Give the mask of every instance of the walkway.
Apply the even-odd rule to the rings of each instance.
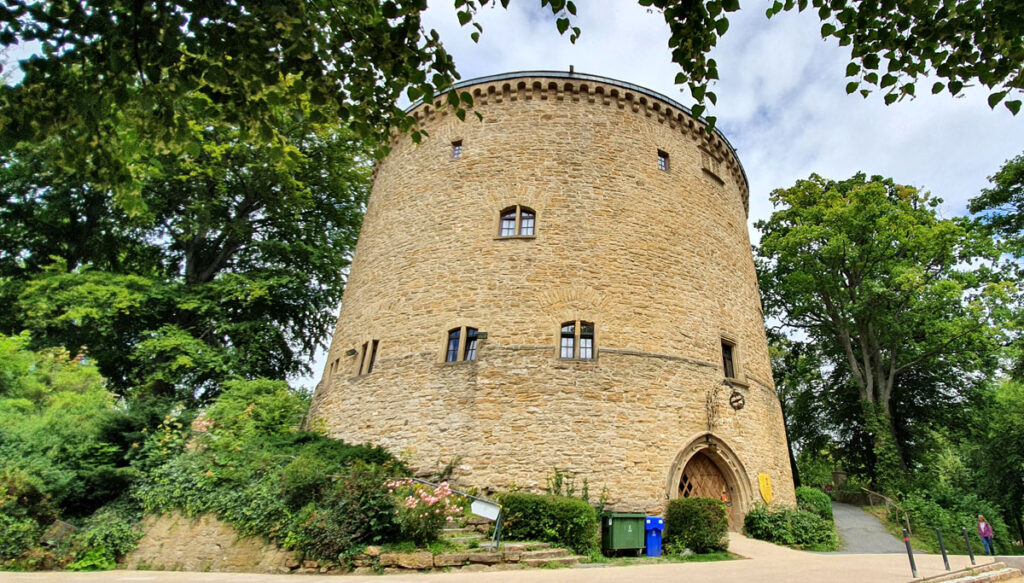
[[[906,554],[825,554],[801,552],[746,538],[736,533],[730,533],[730,550],[749,559],[710,563],[676,563],[623,567],[563,569],[540,569],[465,573],[405,574],[382,577],[346,576],[267,575],[233,573],[198,573],[131,571],[88,573],[0,573],[1,583],[291,583],[601,583],[643,581],[647,583],[678,583],[682,581],[713,581],[717,583],[749,583],[754,580],[775,583],[907,583],[912,578]],[[920,578],[945,573],[940,555],[916,555]],[[968,567],[970,563],[966,556],[952,556],[949,561],[954,570]],[[979,557],[979,564],[991,561]]]
[[[866,554],[885,553],[898,553],[905,554],[906,550],[904,542],[890,534],[876,517],[866,512],[859,507],[847,504],[833,502],[833,516],[836,527],[843,544],[839,552],[844,553]]]

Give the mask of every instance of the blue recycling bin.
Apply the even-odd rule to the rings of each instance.
[[[662,556],[662,532],[664,529],[664,519],[660,517],[654,517],[648,516],[645,520],[645,529],[647,556],[652,557]]]

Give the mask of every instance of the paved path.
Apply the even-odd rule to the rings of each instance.
[[[839,552],[860,554],[875,553],[906,553],[906,547],[902,540],[895,537],[888,533],[877,517],[869,514],[859,507],[843,503],[833,502],[833,513],[834,521],[843,544]]]
[[[778,583],[903,583],[913,580],[907,558],[900,554],[827,554],[802,552],[746,538],[736,533],[730,533],[730,550],[747,559],[709,563],[671,563],[643,566],[566,569],[541,569],[464,573],[403,574],[383,577],[344,576],[273,575],[230,573],[200,573],[129,571],[86,573],[49,572],[41,573],[18,573],[0,572],[0,583],[386,583],[614,583],[640,581],[647,583],[678,583],[682,581],[729,583],[771,582]],[[922,555],[916,558],[920,578],[945,573],[940,555]],[[950,563],[954,570],[970,566],[967,556],[950,556]],[[979,564],[991,561],[979,558]]]

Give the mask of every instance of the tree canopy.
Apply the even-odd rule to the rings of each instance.
[[[997,362],[999,331],[989,324],[1009,296],[990,265],[998,253],[985,233],[971,228],[969,221],[940,219],[934,211],[938,201],[914,188],[862,174],[838,182],[814,175],[770,196],[777,209],[770,218],[755,225],[764,234],[755,253],[766,319],[816,345],[833,379],[827,385],[836,395],[832,404],[861,402],[864,429],[872,436],[874,453],[882,471],[891,479],[907,464],[896,419],[937,399],[954,399],[969,385],[962,380],[980,372],[991,372]]]
[[[61,163],[100,185],[117,187],[120,206],[134,213],[144,210],[139,188],[148,175],[160,172],[159,157],[198,157],[210,126],[226,123],[248,137],[272,144],[276,163],[295,164],[295,145],[274,121],[281,108],[286,116],[345,125],[361,137],[383,142],[392,127],[419,137],[413,120],[397,104],[400,96],[431,101],[441,94],[462,118],[473,99],[467,92],[449,91],[459,75],[436,30],[425,30],[420,21],[427,0],[356,0],[340,3],[287,0],[279,2],[188,0],[137,3],[124,0],[88,0],[73,3],[32,0],[11,0],[0,13],[0,46],[38,41],[42,51],[21,64],[26,75],[16,85],[0,87],[0,150],[17,143],[56,140]],[[882,90],[886,104],[916,94],[917,83],[934,75],[931,91],[957,95],[973,83],[989,88],[992,107],[1002,100],[1014,114],[1020,109],[1024,80],[1024,20],[1014,3],[970,1],[922,0],[914,3],[810,0],[777,0],[768,10],[769,18],[784,11],[814,9],[822,22],[821,34],[851,48],[847,92]],[[717,99],[712,86],[719,77],[718,64],[708,55],[729,28],[728,14],[741,9],[738,0],[638,0],[640,5],[659,11],[670,29],[669,49],[680,70],[674,81],[690,88],[696,116]],[[568,0],[540,0],[555,15],[555,29],[574,40],[582,33],[572,22],[578,7]],[[454,0],[460,24],[474,26],[471,36],[477,40],[482,29],[474,16],[481,7],[497,4],[508,7],[510,0]]]

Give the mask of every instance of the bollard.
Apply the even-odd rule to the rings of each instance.
[[[963,528],[962,530],[966,545],[970,558],[972,566],[976,565],[974,556],[970,541],[970,539],[967,528]]]
[[[946,549],[945,549],[940,529],[936,528],[936,532],[945,567],[947,571],[951,571],[948,559]]]
[[[916,565],[913,555],[913,551],[909,542],[909,533],[907,529],[903,529],[904,540],[906,547],[912,571],[912,575],[915,579],[918,577]]]

